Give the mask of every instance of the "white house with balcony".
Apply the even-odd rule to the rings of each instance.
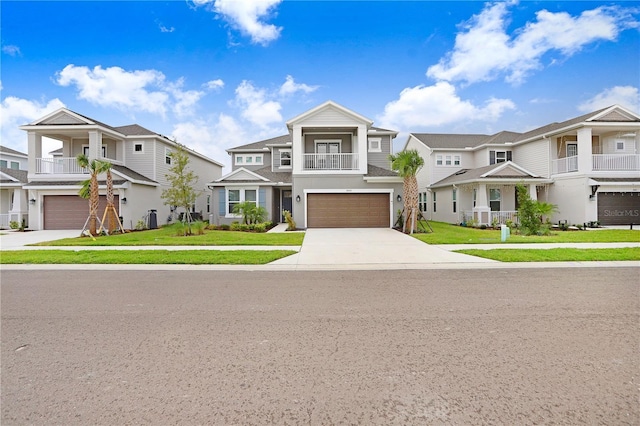
[[[238,146],[227,150],[232,159],[232,172],[209,183],[215,207],[210,216],[211,223],[227,224],[240,219],[232,210],[237,203],[246,201],[253,202],[265,208],[271,221],[278,223],[283,221],[283,211],[290,211],[299,227],[392,227],[397,216],[396,211],[402,208],[402,180],[390,168],[388,157],[392,152],[393,141],[398,132],[374,127],[372,121],[332,101],[328,101],[293,118],[286,123],[288,133],[282,136]]]
[[[24,153],[5,146],[0,146],[0,229],[8,229],[13,221],[19,226],[28,225],[28,205],[26,191],[22,186],[27,183],[27,162],[28,156]]]
[[[88,172],[77,164],[77,155],[84,154],[93,159],[111,162],[114,182],[115,207],[126,230],[135,228],[140,220],[149,225],[148,218],[153,212],[157,225],[163,225],[173,218],[173,207],[164,204],[160,193],[170,186],[166,177],[172,164],[171,152],[178,146],[175,141],[136,124],[114,127],[63,108],[20,128],[28,134],[28,166],[27,183],[22,186],[28,191],[29,229],[82,229],[88,217],[88,201],[77,196],[82,182],[88,178]],[[201,193],[191,211],[207,216],[210,209],[210,201],[206,189],[206,183],[221,176],[223,164],[189,149],[189,168],[200,178],[195,189]],[[100,202],[98,213],[101,219],[106,206],[106,178],[104,174],[99,176]],[[49,155],[43,151],[43,138],[53,139],[61,142],[62,148]]]
[[[596,221],[603,225],[640,224],[640,116],[618,105],[614,105],[573,119],[554,123],[523,133],[503,131],[493,135],[475,134],[445,134],[411,133],[405,145],[405,149],[417,149],[425,160],[425,166],[417,175],[420,191],[420,207],[426,217],[436,220],[453,223],[471,222],[489,225],[517,220],[515,213],[518,206],[514,187],[519,183],[527,185],[531,198],[556,204],[559,210],[551,217],[552,222],[565,221],[569,224],[582,224]]]

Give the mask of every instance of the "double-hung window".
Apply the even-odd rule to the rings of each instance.
[[[255,188],[227,188],[227,217],[234,217],[238,215],[234,213],[234,209],[239,203],[246,202],[250,202],[257,205],[258,201],[258,190]]]
[[[457,189],[454,188],[452,191],[452,205],[453,213],[456,213],[457,211]]]
[[[494,151],[492,150],[489,152],[490,156],[490,165],[491,165],[508,161],[512,161],[512,152],[510,151]]]
[[[280,156],[280,167],[285,168],[290,168],[291,166],[291,149],[281,149],[279,150]]]
[[[489,192],[489,206],[492,212],[493,211],[500,211],[501,197],[501,193],[500,189],[490,189]]]

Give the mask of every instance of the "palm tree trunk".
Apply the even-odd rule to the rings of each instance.
[[[99,200],[99,189],[98,184],[97,175],[92,175],[90,185],[90,195],[89,202],[90,206],[89,217],[89,231],[94,237],[97,233],[97,216]]]

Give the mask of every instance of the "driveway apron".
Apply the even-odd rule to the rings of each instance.
[[[324,265],[329,268],[333,265],[387,265],[420,265],[438,263],[486,263],[494,261],[448,251],[422,242],[412,237],[392,229],[380,228],[358,228],[336,229],[307,229],[303,244],[299,253],[271,263],[275,265],[312,265],[317,266]]]

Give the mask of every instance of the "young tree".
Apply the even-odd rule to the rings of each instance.
[[[189,157],[185,147],[181,144],[177,144],[175,149],[171,152],[170,156],[172,164],[169,170],[171,172],[165,175],[171,186],[164,190],[161,195],[165,205],[175,206],[183,208],[185,212],[184,217],[187,224],[186,234],[191,236],[191,224],[192,220],[190,212],[190,208],[195,202],[201,191],[196,191],[193,186],[198,182],[198,177],[193,171],[188,169]]]
[[[409,225],[409,233],[413,233],[417,226],[418,201],[419,195],[417,180],[416,176],[418,172],[424,165],[424,160],[420,155],[417,150],[406,150],[395,154],[389,155],[392,169],[398,173],[400,177],[404,179],[403,183],[404,203],[405,216],[403,232],[406,232],[406,226]]]
[[[89,200],[89,231],[91,235],[97,235],[97,214],[99,202],[99,194],[98,175],[106,171],[111,167],[110,163],[106,163],[95,159],[90,161],[86,155],[80,154],[76,158],[79,165],[84,168],[88,169],[90,174],[90,178],[82,182],[82,187],[79,192],[79,196]]]
[[[517,184],[516,189],[519,208],[518,209],[518,217],[521,231],[523,235],[542,235],[549,231],[543,223],[543,216],[548,215],[557,210],[557,206],[550,203],[536,201],[532,200],[526,187],[521,184]]]

